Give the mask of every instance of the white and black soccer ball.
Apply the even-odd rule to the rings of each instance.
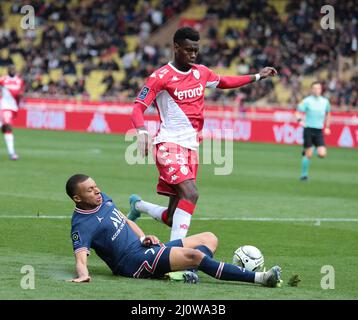
[[[233,264],[254,272],[259,272],[264,270],[264,258],[260,250],[254,246],[248,245],[244,245],[235,250],[233,258]]]

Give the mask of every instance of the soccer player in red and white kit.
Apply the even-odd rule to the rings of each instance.
[[[160,115],[160,127],[153,141],[154,146],[153,151],[159,173],[159,181],[157,187],[157,193],[171,197],[167,208],[144,201],[137,195],[131,195],[130,200],[131,211],[127,217],[134,222],[143,212],[164,223],[171,227],[171,233],[170,240],[182,239],[186,236],[198,198],[198,193],[196,185],[196,178],[198,166],[198,149],[204,121],[204,94],[205,88],[216,88],[225,89],[236,88],[278,74],[274,68],[266,67],[257,74],[240,76],[219,76],[204,65],[195,64],[199,49],[200,34],[189,26],[177,30],[174,36],[174,61],[168,63],[151,74],[136,99],[132,115],[132,120],[138,135],[138,150],[143,155],[147,155],[150,137],[144,124],[143,112],[154,102]]]
[[[16,116],[19,108],[19,103],[22,97],[24,90],[24,81],[20,76],[16,74],[16,70],[14,65],[10,65],[8,69],[8,75],[0,78],[0,111],[1,129],[4,136],[5,141],[7,148],[10,160],[17,160],[19,156],[15,153],[14,142],[14,137],[12,127],[13,120]]]

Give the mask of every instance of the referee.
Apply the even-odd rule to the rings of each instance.
[[[322,86],[320,82],[312,82],[311,89],[312,94],[303,99],[303,100],[298,106],[295,115],[297,120],[304,128],[303,134],[304,148],[301,166],[301,175],[300,180],[305,182],[308,178],[308,172],[310,161],[314,152],[314,147],[316,147],[318,157],[323,158],[327,155],[323,134],[328,135],[330,134],[330,112],[331,108],[329,100],[322,96]],[[303,118],[303,114],[305,114],[305,121]]]

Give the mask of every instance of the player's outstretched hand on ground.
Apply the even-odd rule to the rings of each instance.
[[[70,282],[80,283],[89,282],[91,281],[91,277],[89,276],[85,276],[87,277],[81,277],[68,280],[65,281]]]
[[[272,77],[278,74],[277,73],[277,72],[275,68],[271,67],[266,67],[262,69],[259,74],[260,74],[260,78],[263,79],[268,77]]]
[[[156,236],[152,235],[147,235],[142,242],[143,246],[149,246],[159,244],[160,241],[159,240]]]

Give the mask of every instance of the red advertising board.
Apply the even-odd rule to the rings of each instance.
[[[107,103],[96,102],[80,103],[68,101],[32,99],[26,99],[25,108],[20,110],[15,121],[15,126],[23,128],[59,130],[81,131],[103,133],[126,133],[133,128],[130,116],[132,108],[131,104]],[[277,109],[273,110],[249,110],[243,114],[238,114],[237,108],[223,107],[207,107],[206,118],[203,133],[204,138],[212,137],[217,138],[225,137],[237,141],[246,141],[289,144],[302,144],[302,128],[295,123],[292,110]],[[325,137],[326,145],[342,147],[358,147],[358,113],[332,113],[331,135]],[[149,132],[155,133],[159,125],[159,117],[155,114],[145,116]]]

